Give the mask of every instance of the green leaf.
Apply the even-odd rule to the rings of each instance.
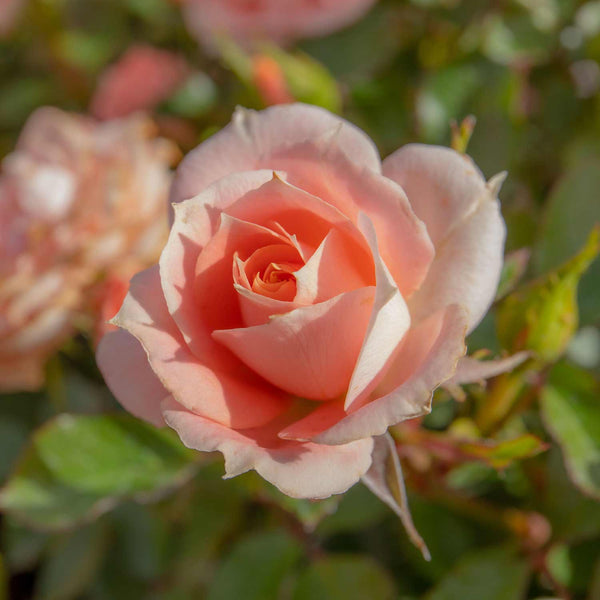
[[[186,449],[171,430],[165,429],[159,430],[137,419],[125,415],[111,416],[82,416],[62,415],[53,421],[51,425],[40,430],[34,440],[34,445],[41,459],[58,480],[78,490],[102,495],[129,494],[137,492],[150,492],[173,483],[177,476],[184,478],[195,453]]]
[[[208,600],[275,600],[280,597],[279,592],[284,579],[301,554],[301,549],[295,540],[281,531],[276,531],[251,535],[237,544],[217,572],[208,595]]]
[[[299,578],[292,600],[362,600],[369,598],[380,600],[391,600],[396,597],[394,582],[388,573],[368,556],[335,555],[319,560],[308,567]]]
[[[508,547],[494,547],[490,549],[481,550],[468,555],[461,559],[448,575],[426,596],[426,600],[464,600],[468,599],[503,600],[519,600],[524,599],[530,574],[529,567],[523,557],[519,557],[515,551]]]
[[[194,469],[194,453],[182,446],[171,430],[159,430],[128,415],[108,416],[76,416],[64,414],[49,422],[35,433],[14,474],[0,493],[0,507],[33,526],[48,529],[65,527],[110,509],[122,498],[140,494],[157,494],[188,479]]]
[[[293,98],[299,101],[323,107],[333,112],[341,112],[341,98],[336,81],[322,64],[308,55],[300,52],[290,53],[282,50],[274,45],[264,46],[264,53],[274,59],[280,67],[283,75]]]
[[[218,100],[218,89],[214,81],[207,75],[199,71],[188,78],[180,88],[166,101],[164,105],[167,110],[181,116],[188,118],[199,118],[213,108]]]
[[[523,350],[531,350],[545,362],[552,362],[559,358],[566,348],[578,326],[578,313],[576,297],[579,280],[598,254],[600,250],[600,226],[592,230],[585,245],[579,253],[559,268],[511,294],[501,304],[497,312],[497,323],[498,335],[503,345],[512,352]]]
[[[542,416],[548,429],[562,449],[566,467],[570,478],[581,491],[594,498],[600,499],[600,406],[597,389],[590,389],[580,383],[566,381],[558,375],[568,367],[560,366],[551,381],[544,389],[541,396],[541,406]],[[582,381],[585,381],[586,372],[582,372]],[[570,367],[574,372],[577,367]]]
[[[97,523],[90,526],[78,529],[71,534],[61,536],[56,544],[51,548],[46,561],[41,568],[37,582],[35,599],[43,600],[69,600],[77,597],[83,592],[94,577],[100,565],[107,547],[107,533],[103,523]]]

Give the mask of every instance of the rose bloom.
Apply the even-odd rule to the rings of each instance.
[[[0,38],[4,37],[12,32],[23,9],[25,4],[25,0],[0,0]]]
[[[114,323],[123,329],[107,334],[99,346],[98,361],[107,382],[126,409],[149,422],[174,427],[187,447],[224,453],[227,478],[254,469],[289,496],[320,498],[348,489],[370,468],[374,439],[394,424],[429,412],[433,389],[453,376],[465,349],[465,336],[480,321],[494,297],[501,270],[505,229],[496,197],[498,180],[488,183],[470,159],[447,148],[414,144],[401,148],[381,163],[373,142],[352,124],[318,107],[296,104],[272,107],[261,112],[237,110],[231,124],[191,152],[181,163],[173,185],[174,222],[159,264],[135,276]]]
[[[139,110],[151,110],[172,94],[184,82],[190,71],[184,59],[176,54],[147,45],[139,44],[131,47],[112,65],[101,75],[91,103],[90,112],[99,119],[113,119],[125,116]]]
[[[324,35],[345,27],[363,16],[376,0],[181,0],[185,19],[188,28],[201,42],[211,48],[215,35],[229,35],[240,43],[246,44],[253,41],[267,39],[277,43],[284,44],[300,38]]]
[[[4,159],[0,179],[0,390],[34,389],[42,384],[44,363],[72,331],[74,318],[83,308],[90,288],[105,272],[128,279],[131,274],[155,261],[166,239],[168,229],[165,205],[171,178],[169,167],[175,149],[166,140],[150,139],[151,126],[143,116],[99,125],[90,119],[47,107],[38,110],[28,119],[13,153]]]

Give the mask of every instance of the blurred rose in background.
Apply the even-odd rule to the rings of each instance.
[[[0,0],[0,38],[9,34],[15,25],[21,11],[25,3],[24,0]]]
[[[301,38],[319,36],[341,29],[362,17],[377,0],[183,0],[182,5],[187,25],[190,31],[201,43],[210,47],[218,35],[227,35],[233,37],[237,42],[245,44],[266,39],[281,44],[285,44]]]
[[[184,59],[174,53],[158,49],[148,45],[134,45],[129,48],[116,63],[109,67],[100,78],[91,105],[91,113],[99,119],[111,119],[125,116],[137,110],[152,109],[168,97],[184,82],[189,73],[189,69]]]
[[[4,159],[0,185],[0,389],[34,389],[42,384],[44,362],[72,332],[76,315],[84,313],[91,298],[102,307],[115,304],[115,280],[127,281],[132,273],[155,261],[167,233],[166,200],[171,177],[169,167],[176,155],[174,144],[162,139],[153,139],[152,123],[142,115],[98,125],[91,119],[46,107],[38,110],[30,117],[21,134],[14,151]],[[94,319],[102,319],[108,308],[93,311]],[[103,280],[109,276],[113,284],[105,287]]]

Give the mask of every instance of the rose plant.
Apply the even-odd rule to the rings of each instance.
[[[317,107],[295,104],[272,107],[261,112],[237,109],[231,124],[195,149],[182,161],[173,184],[174,222],[159,264],[136,275],[114,323],[122,329],[104,336],[97,359],[110,387],[127,410],[157,425],[169,424],[190,448],[224,453],[228,478],[254,468],[286,494],[297,497],[320,498],[345,491],[369,470],[375,437],[384,434],[390,425],[429,412],[432,390],[455,375],[458,361],[465,354],[465,336],[481,319],[493,299],[501,269],[505,229],[496,196],[498,179],[487,183],[471,159],[445,147],[406,145],[381,163],[372,141],[354,125]]]

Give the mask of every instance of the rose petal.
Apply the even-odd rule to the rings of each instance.
[[[186,446],[201,451],[220,451],[225,457],[226,477],[232,477],[252,469],[256,470],[262,477],[273,484],[286,495],[298,498],[324,498],[334,494],[342,493],[357,482],[370,466],[373,443],[370,438],[358,440],[345,445],[327,446],[310,443],[281,442],[271,447],[261,447],[252,431],[235,431],[191,413],[170,399],[163,403],[164,416],[167,423],[177,431]]]
[[[369,319],[375,290],[371,286],[342,294],[326,302],[297,309],[285,314],[274,316],[268,324],[245,328],[214,331],[212,337],[225,346],[254,371],[281,389],[303,397],[318,400],[331,399],[346,391],[362,343]]]
[[[337,145],[330,144],[323,140],[311,141],[281,150],[269,160],[273,168],[286,172],[286,181],[319,198],[336,208],[351,221],[357,225],[359,212],[365,213],[373,222],[378,235],[379,250],[402,294],[407,297],[419,287],[425,278],[434,255],[433,245],[424,224],[414,213],[404,191],[398,184],[377,172],[352,162]]]
[[[196,266],[200,252],[217,231],[221,210],[241,197],[248,191],[259,187],[273,177],[272,171],[256,171],[258,172],[236,174],[222,180],[194,198],[176,205],[174,222],[166,245],[160,257],[161,284],[170,314],[177,324],[188,344],[194,339],[196,330],[201,329],[200,315],[197,310],[193,288],[196,274]]]
[[[354,245],[336,229],[331,229],[319,246],[303,267],[295,272],[297,294],[294,299],[296,303],[308,304],[321,302],[344,292],[374,284],[372,273],[373,269],[372,265],[363,265],[356,259],[365,254]]]
[[[137,339],[124,330],[117,330],[106,334],[101,340],[97,349],[96,360],[108,386],[125,409],[137,417],[147,421],[159,427],[165,425],[161,408],[161,401],[170,395],[161,383],[151,368],[146,353]]]
[[[158,265],[140,273],[132,279],[129,292],[113,323],[127,330],[138,339],[147,352],[152,369],[167,390],[172,393],[175,399],[192,412],[231,427],[242,428],[262,425],[287,409],[290,401],[281,391],[271,387],[237,361],[221,363],[219,356],[213,356],[210,366],[199,361],[189,350],[167,309],[160,285]]]
[[[432,390],[451,377],[455,371],[458,360],[465,352],[464,340],[467,323],[467,314],[460,306],[452,305],[411,328],[401,349],[381,386],[374,393],[378,397],[318,435],[311,438],[314,442],[328,444],[343,444],[356,439],[384,434],[388,427],[404,420],[420,416],[429,412],[431,405]]]
[[[469,310],[469,332],[478,324],[493,300],[499,280],[502,265],[505,228],[500,212],[495,185],[487,185],[480,172],[469,158],[446,148],[418,145],[408,145],[389,156],[384,163],[384,173],[403,187],[417,216],[424,221],[435,247],[435,259],[425,281],[419,290],[410,300],[409,304],[413,318],[422,319],[448,304],[460,303]]]
[[[332,136],[332,142],[342,148],[350,160],[379,172],[381,168],[378,152],[372,141],[359,128],[319,107],[298,104],[275,106],[259,112],[238,108],[234,114],[231,123],[187,155],[178,167],[171,193],[171,202],[178,202],[195,196],[215,181],[232,173],[256,170],[262,164],[269,168],[269,157],[282,148],[324,135]]]
[[[368,399],[368,395],[375,387],[385,373],[411,323],[411,318],[404,300],[378,252],[378,241],[374,225],[366,215],[359,214],[359,226],[371,248],[376,268],[376,287],[375,300],[368,327],[347,393],[344,407],[346,411],[355,411]]]
[[[304,190],[289,184],[273,173],[273,178],[258,189],[250,191],[225,209],[227,214],[240,220],[248,221],[278,231],[281,227],[289,234],[296,236],[299,244],[306,248],[316,249],[331,229],[337,229],[356,243],[355,260],[359,268],[366,270],[371,261],[369,248],[353,223],[342,213],[333,206]]]
[[[282,243],[282,239],[270,229],[232,217],[222,212],[219,230],[201,252],[196,265],[196,278],[194,283],[193,304],[189,309],[198,312],[205,333],[201,334],[199,329],[193,331],[189,344],[191,350],[199,356],[203,356],[206,350],[205,337],[215,329],[224,329],[238,327],[242,324],[238,296],[233,285],[233,267],[234,255],[238,255],[243,261],[249,258],[257,249]],[[289,245],[292,253],[297,253],[296,249]]]
[[[238,299],[244,325],[248,327],[265,324],[269,322],[271,316],[286,313],[302,306],[295,302],[284,301],[271,298],[259,294],[234,283],[234,287],[238,294]]]

